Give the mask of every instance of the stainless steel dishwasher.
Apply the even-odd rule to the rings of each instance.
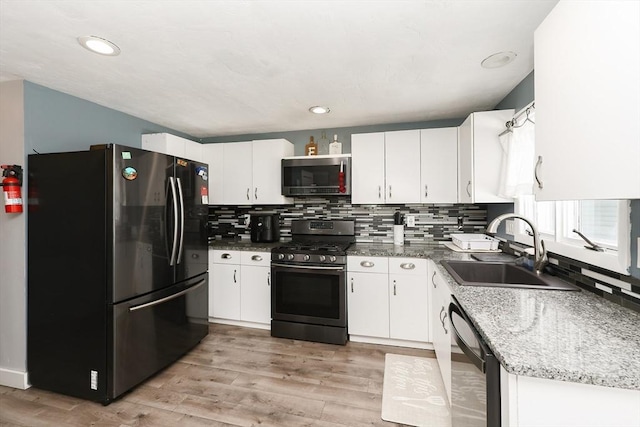
[[[452,426],[459,427],[501,427],[500,380],[500,364],[480,335],[454,296],[448,310],[452,329],[451,404]]]

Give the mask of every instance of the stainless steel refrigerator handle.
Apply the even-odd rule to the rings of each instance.
[[[206,279],[203,279],[195,285],[187,289],[181,291],[175,294],[147,303],[135,306],[129,307],[129,312],[131,312],[145,308],[151,307],[179,297],[201,286],[206,283]]]
[[[176,178],[179,196],[180,196],[180,238],[178,254],[176,260],[176,264],[180,264],[182,257],[184,242],[184,215],[185,211],[184,206],[184,200],[181,182],[180,178]]]
[[[174,215],[174,224],[173,240],[170,260],[169,265],[172,266],[174,265],[176,261],[178,238],[178,228],[176,223],[178,215],[178,203],[177,199],[176,194],[175,182],[173,177],[169,177],[169,181],[172,194],[173,207]]]
[[[294,265],[280,264],[276,263],[272,263],[271,266],[272,266],[297,269],[314,270],[344,270],[344,266],[312,266]]]

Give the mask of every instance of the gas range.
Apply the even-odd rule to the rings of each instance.
[[[332,221],[322,220],[298,220],[292,222],[292,240],[272,249],[271,260],[276,262],[308,264],[319,264],[342,265],[346,264],[346,250],[355,240],[355,222],[351,220],[336,220]]]

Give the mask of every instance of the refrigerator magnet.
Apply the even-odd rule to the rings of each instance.
[[[125,167],[122,171],[122,175],[126,180],[131,181],[136,179],[137,177],[137,171],[135,168],[131,167]]]

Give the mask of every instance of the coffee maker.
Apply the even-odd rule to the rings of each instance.
[[[280,238],[280,231],[279,214],[251,214],[250,219],[251,242],[277,242]]]

